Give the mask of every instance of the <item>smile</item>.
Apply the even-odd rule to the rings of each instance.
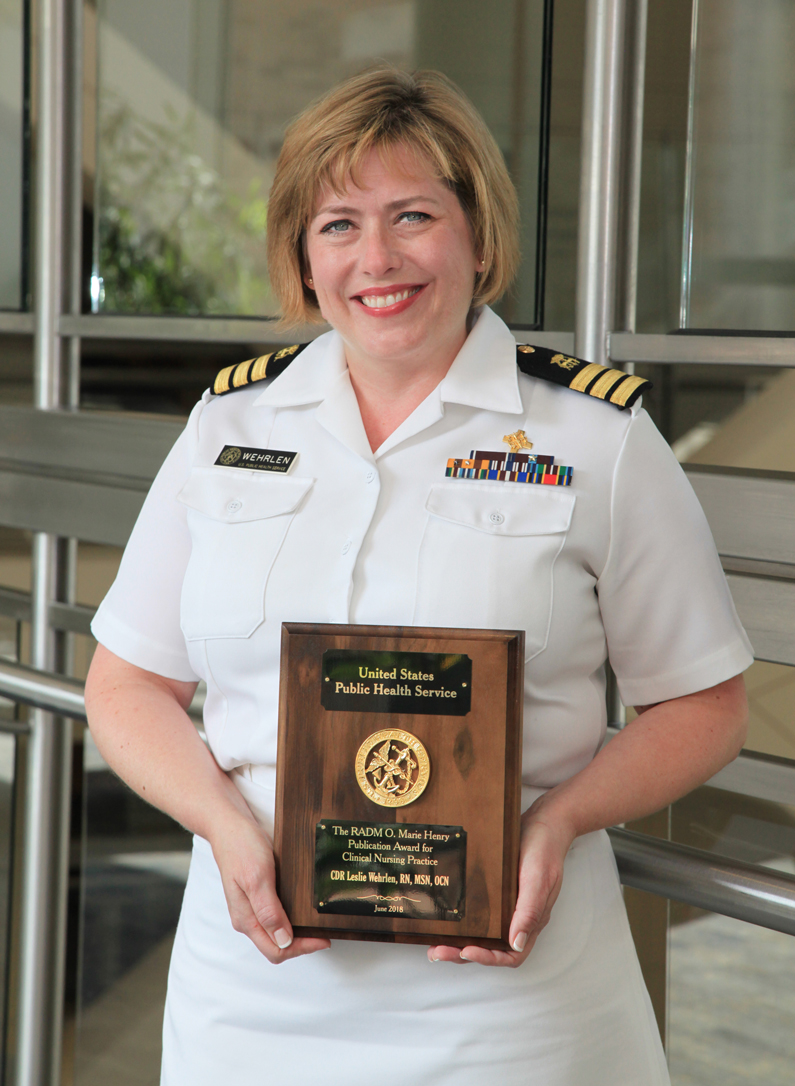
[[[359,295],[358,300],[369,309],[380,309],[392,306],[404,301],[418,293],[422,288],[422,286],[416,286],[408,289],[384,295]]]

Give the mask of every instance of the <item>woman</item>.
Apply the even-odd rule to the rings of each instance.
[[[528,349],[519,354],[552,382],[518,372],[515,339],[487,305],[506,290],[517,264],[515,197],[495,143],[469,103],[441,75],[380,69],[351,79],[304,113],[287,134],[269,205],[270,275],[288,321],[324,317],[334,329],[307,346],[222,372],[203,398],[153,485],[113,586],[94,622],[98,646],[86,691],[92,731],[105,758],[135,790],[195,833],[194,854],[171,967],[164,1036],[163,1083],[332,1083],[481,1083],[487,1078],[549,1086],[667,1083],[664,1059],[630,938],[605,827],[654,812],[709,777],[740,750],[746,721],[741,673],[752,661],[701,511],[671,453],[637,403],[622,412],[600,400],[622,376],[584,383],[577,361]],[[282,621],[523,628],[527,645],[520,881],[508,952],[295,938],[275,892],[271,845],[280,628]],[[446,476],[446,463],[524,433],[537,452],[573,468],[568,488]],[[605,733],[604,668],[608,646],[623,698],[642,714],[598,754]],[[237,469],[226,447],[297,453],[289,475]],[[206,749],[184,712],[199,678],[207,681]]]

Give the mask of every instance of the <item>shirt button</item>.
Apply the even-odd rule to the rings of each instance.
[[[348,553],[352,544],[352,542],[349,538],[344,544],[342,548],[342,554],[344,555]]]
[[[504,521],[504,515],[499,512],[495,511],[490,514],[489,518],[492,523],[496,525],[502,524]]]
[[[373,482],[377,474],[373,471],[369,471],[366,476],[366,482],[369,483]]]
[[[227,513],[232,514],[238,512],[242,507],[242,500],[234,499],[229,501],[226,507]]]

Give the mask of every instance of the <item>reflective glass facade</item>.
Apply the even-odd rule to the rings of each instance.
[[[419,0],[315,3],[304,0],[138,0],[101,0],[97,14],[97,119],[94,264],[91,292],[95,312],[276,316],[265,260],[268,194],[286,126],[303,107],[345,77],[383,60],[404,68],[431,67],[450,75],[482,111],[502,150],[520,192],[524,262],[517,292],[503,303],[505,316],[518,323],[536,322],[537,219],[544,17],[544,0],[494,0],[487,17],[477,0]]]
[[[23,229],[24,213],[23,190],[24,185],[23,162],[25,123],[25,81],[24,74],[26,4],[21,0],[0,0],[0,201],[4,210],[0,220],[0,309],[20,309],[23,304]]]
[[[795,130],[792,106],[795,83],[792,54],[795,31],[795,3],[788,0],[697,0],[694,21],[694,44],[690,91],[681,306],[682,327],[726,329],[795,330]]]

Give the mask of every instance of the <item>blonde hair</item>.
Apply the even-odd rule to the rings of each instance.
[[[408,73],[384,64],[347,80],[303,111],[287,130],[269,199],[267,247],[271,286],[281,305],[283,327],[322,320],[315,294],[305,284],[304,233],[313,215],[317,192],[326,184],[339,193],[350,178],[355,182],[363,160],[373,148],[388,152],[404,146],[426,159],[456,194],[472,225],[476,255],[483,261],[484,271],[477,276],[473,292],[473,305],[487,304],[498,299],[511,284],[519,262],[517,198],[500,150],[477,110],[451,81],[435,70]]]

